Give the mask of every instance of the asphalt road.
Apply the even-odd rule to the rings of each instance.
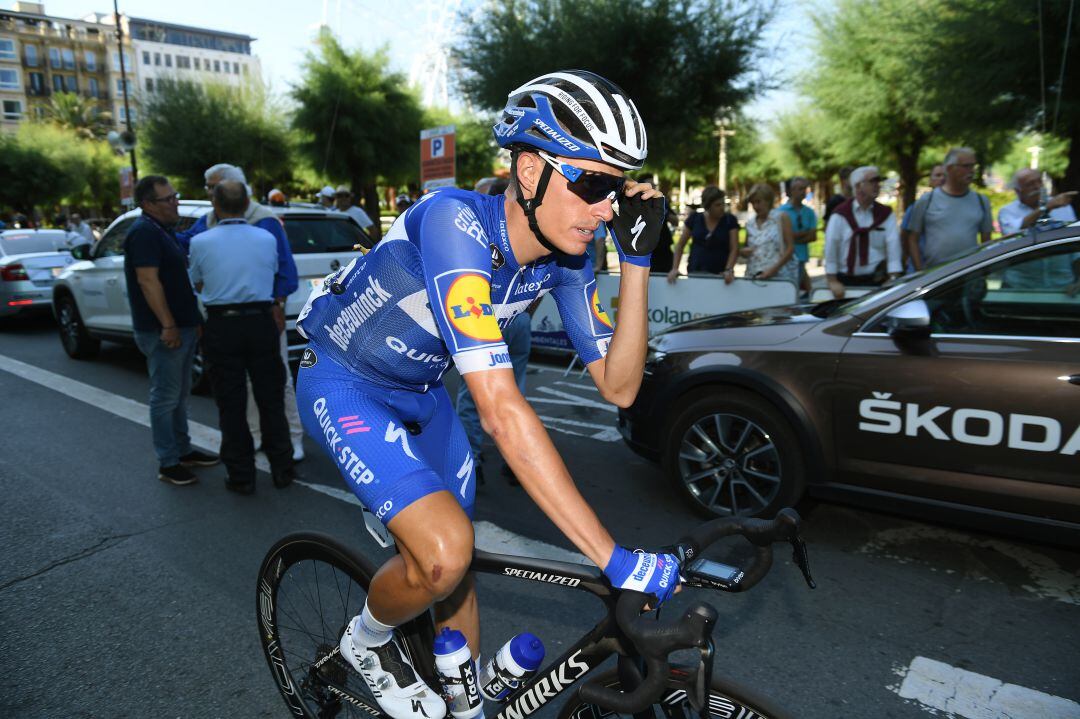
[[[105,399],[89,403],[64,392],[61,381],[32,382],[11,372],[12,360],[145,404],[147,387],[142,356],[133,348],[107,344],[94,361],[73,361],[63,353],[51,321],[43,319],[0,327],[0,398],[5,422],[0,437],[0,513],[0,717],[287,717],[259,647],[255,618],[255,579],[260,560],[274,540],[291,530],[316,529],[335,535],[375,558],[386,556],[365,533],[358,509],[337,496],[344,488],[334,468],[309,439],[302,470],[307,484],[277,491],[263,475],[255,497],[226,493],[221,466],[200,471],[200,484],[179,489],[157,481],[148,427],[107,410]],[[933,716],[1080,717],[1080,669],[1080,556],[1077,552],[928,524],[844,506],[813,503],[802,507],[817,591],[810,591],[782,551],[770,577],[746,595],[703,595],[719,609],[717,672],[755,687],[802,718]],[[649,546],[671,542],[699,520],[650,465],[626,449],[614,431],[614,415],[584,381],[536,365],[529,375],[529,394],[582,490],[620,543]],[[538,633],[554,657],[600,619],[600,605],[583,595],[534,583],[481,578],[485,655],[517,631]],[[499,459],[488,459],[487,483],[479,489],[477,518],[490,538],[497,527],[527,541],[573,550],[523,493],[499,477]],[[208,397],[194,397],[191,420],[216,429],[216,408]],[[992,713],[1009,695],[1023,706],[1010,713]]]

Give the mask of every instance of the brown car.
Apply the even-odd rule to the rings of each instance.
[[[911,276],[859,299],[721,315],[674,327],[652,338],[642,388],[635,405],[619,413],[619,428],[631,449],[660,462],[667,477],[705,514],[767,515],[805,495],[855,502],[881,509],[1080,546],[1080,227],[1044,228],[984,245],[955,260]]]

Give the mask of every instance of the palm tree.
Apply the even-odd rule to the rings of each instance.
[[[112,117],[110,112],[101,110],[96,100],[86,98],[76,93],[65,92],[53,94],[45,114],[46,120],[56,125],[73,130],[86,139],[103,138],[112,127]]]

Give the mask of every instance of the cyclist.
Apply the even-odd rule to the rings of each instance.
[[[435,623],[463,631],[476,657],[479,646],[479,618],[473,578],[467,572],[473,550],[475,460],[441,379],[452,359],[476,401],[482,424],[531,498],[584,555],[601,567],[614,586],[653,593],[661,603],[676,590],[679,567],[673,555],[634,552],[617,545],[577,489],[545,429],[518,389],[500,330],[542,294],[552,292],[568,334],[604,399],[628,407],[639,390],[646,352],[649,263],[665,213],[664,197],[650,185],[624,179],[624,171],[641,168],[647,153],[646,131],[634,105],[618,86],[590,72],[567,71],[540,76],[513,91],[494,131],[499,145],[511,151],[511,186],[503,197],[452,189],[432,191],[408,208],[374,249],[327,278],[312,294],[298,319],[298,328],[309,340],[298,374],[298,404],[307,431],[323,444],[352,489],[393,534],[399,550],[373,577],[364,611],[350,622],[340,642],[342,656],[363,676],[380,706],[390,717],[444,716],[445,703],[418,678],[391,631],[434,605]],[[621,261],[618,328],[614,328],[599,300],[586,251],[600,222],[609,223]]]

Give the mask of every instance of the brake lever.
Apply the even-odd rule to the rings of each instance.
[[[701,659],[698,663],[696,680],[694,681],[693,692],[687,690],[687,699],[691,707],[701,719],[710,719],[710,709],[708,700],[712,674],[714,655],[714,642],[709,636],[704,647],[700,648]]]
[[[808,554],[805,542],[800,536],[796,535],[788,539],[793,549],[793,560],[800,569],[810,589],[816,589],[816,584],[812,578],[809,566]]]

